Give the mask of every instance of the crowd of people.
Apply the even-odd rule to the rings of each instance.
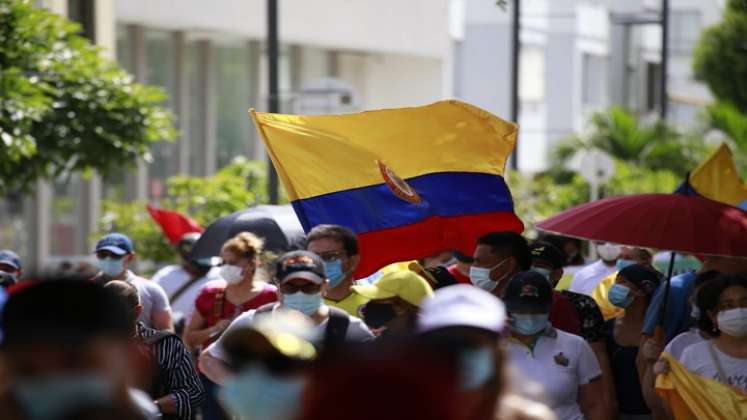
[[[268,262],[261,237],[245,231],[223,243],[218,259],[193,260],[190,253],[200,234],[187,234],[176,246],[182,262],[164,267],[149,279],[136,275],[136,247],[127,236],[115,232],[100,239],[94,249],[99,271],[92,279],[72,275],[47,279],[24,276],[21,259],[11,250],[0,251],[0,281],[3,306],[0,321],[0,419],[276,419],[563,419],[671,419],[671,409],[655,390],[655,378],[671,368],[664,351],[692,372],[747,394],[747,259],[705,256],[699,270],[678,275],[669,282],[652,265],[652,250],[605,243],[592,244],[600,258],[574,273],[566,291],[559,287],[568,266],[583,263],[581,241],[550,236],[531,243],[515,232],[491,232],[477,239],[473,255],[449,251],[364,280],[354,278],[361,259],[356,234],[342,226],[320,224],[307,233],[306,249],[288,252]]]

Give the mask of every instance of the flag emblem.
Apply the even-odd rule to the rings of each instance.
[[[422,202],[421,198],[413,188],[409,185],[388,166],[384,162],[377,160],[380,172],[387,185],[396,196],[406,201],[414,204],[418,204]]]

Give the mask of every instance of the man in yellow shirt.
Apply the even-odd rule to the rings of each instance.
[[[327,305],[339,308],[354,316],[362,318],[362,308],[368,303],[369,299],[359,294],[352,289],[354,283],[353,274],[360,261],[357,238],[354,232],[347,228],[337,225],[318,225],[309,232],[307,239],[307,250],[318,255],[323,258],[329,285],[324,297]]]

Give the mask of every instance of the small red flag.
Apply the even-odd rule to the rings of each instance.
[[[178,212],[169,210],[159,209],[147,204],[147,209],[151,216],[160,226],[165,235],[172,245],[176,245],[183,235],[193,232],[202,233],[204,230],[196,221]]]

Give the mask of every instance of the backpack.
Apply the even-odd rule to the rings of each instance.
[[[346,337],[350,322],[350,317],[347,312],[344,311],[335,307],[329,306],[329,319],[327,323],[323,340],[323,350],[329,350],[337,348],[341,346],[345,343]],[[272,311],[276,303],[270,303],[257,308],[254,314],[268,313]]]

